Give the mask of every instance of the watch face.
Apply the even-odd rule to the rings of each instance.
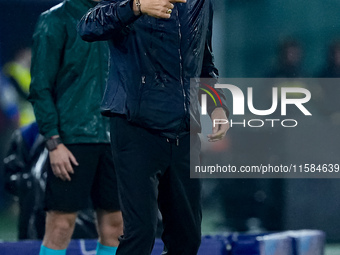
[[[46,141],[46,148],[50,151],[54,150],[55,148],[56,150],[56,145],[54,141],[54,139],[50,139]]]
[[[46,142],[46,148],[50,151],[52,151],[56,149],[58,145],[59,144],[61,143],[61,139],[59,138],[55,138],[57,139],[48,139]]]

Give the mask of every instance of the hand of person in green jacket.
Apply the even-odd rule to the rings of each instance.
[[[73,164],[77,166],[79,165],[75,157],[74,156],[67,148],[64,144],[59,144],[55,150],[49,152],[51,167],[53,172],[56,177],[60,178],[65,181],[71,181],[70,173],[71,174],[75,173],[74,172],[72,165]]]

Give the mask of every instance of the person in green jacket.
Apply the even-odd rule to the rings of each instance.
[[[97,215],[99,240],[97,247],[97,255],[115,254],[118,243],[118,237],[123,234],[123,224],[118,199],[116,178],[109,141],[109,125],[108,119],[100,114],[100,104],[106,80],[108,70],[108,47],[106,42],[87,43],[83,41],[77,33],[76,27],[79,20],[89,8],[94,7],[96,3],[90,0],[66,0],[40,15],[33,37],[30,93],[29,98],[33,106],[40,133],[46,138],[46,146],[49,151],[50,164],[47,179],[45,208],[47,212],[45,236],[40,250],[40,255],[61,255],[65,254],[73,232],[78,210],[89,207],[90,196]]]

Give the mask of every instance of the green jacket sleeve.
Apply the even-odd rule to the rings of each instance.
[[[63,47],[66,33],[65,33],[63,24],[61,20],[54,16],[50,15],[50,12],[45,12],[39,18],[33,37],[31,75],[32,79],[31,81],[29,99],[33,106],[40,133],[47,138],[58,134],[58,113],[55,104],[55,97],[54,92],[57,79],[59,66],[62,60]]]

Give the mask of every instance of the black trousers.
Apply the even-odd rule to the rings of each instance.
[[[156,233],[158,208],[162,214],[163,222],[163,230],[162,239],[165,245],[163,254],[174,255],[193,255],[197,253],[201,240],[201,208],[200,179],[190,179],[190,158],[199,161],[199,146],[195,146],[194,150],[190,150],[190,137],[199,144],[199,135],[188,135],[179,140],[179,144],[157,134],[130,123],[124,117],[111,117],[111,140],[114,160],[116,168],[118,187],[120,200],[124,223],[124,234],[121,238],[116,255],[151,255]]]

